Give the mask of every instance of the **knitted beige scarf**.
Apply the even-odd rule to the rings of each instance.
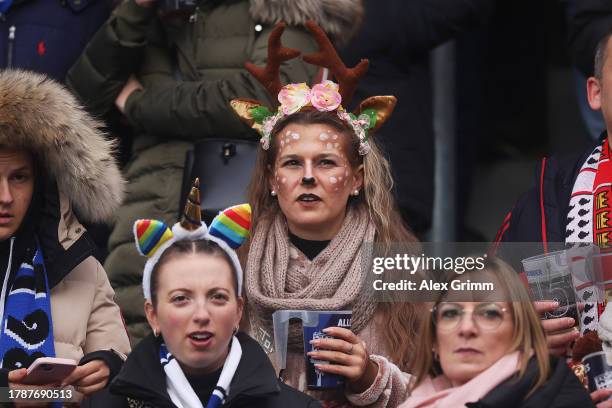
[[[356,333],[360,332],[370,320],[376,308],[372,292],[367,286],[362,290],[366,280],[370,255],[363,254],[362,243],[374,243],[375,228],[366,211],[349,209],[342,226],[337,234],[325,249],[314,258],[304,273],[310,278],[309,282],[297,285],[302,282],[295,267],[290,267],[289,254],[289,240],[285,218],[280,212],[270,221],[259,222],[250,246],[247,263],[245,288],[249,305],[252,309],[252,322],[272,334],[272,312],[279,310],[301,309],[306,310],[352,310],[352,330]],[[299,324],[290,325],[288,344],[294,347],[301,347],[302,333]]]

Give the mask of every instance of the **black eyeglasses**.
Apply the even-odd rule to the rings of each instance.
[[[463,318],[464,314],[469,313],[461,305],[454,303],[440,303],[431,309],[434,323],[440,332],[450,332],[455,330],[459,325]],[[495,303],[480,303],[471,312],[471,316],[472,320],[477,327],[484,331],[489,331],[497,329],[501,324],[504,319],[504,315],[509,309],[502,307]]]

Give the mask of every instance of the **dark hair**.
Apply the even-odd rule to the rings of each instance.
[[[612,27],[606,33],[600,40],[597,44],[595,51],[594,68],[594,76],[599,80],[603,79],[603,71],[605,63],[607,56],[607,49],[609,41],[612,36]]]
[[[238,296],[238,291],[237,272],[233,262],[228,253],[219,246],[216,242],[205,239],[191,241],[189,240],[183,240],[175,242],[168,248],[164,252],[154,267],[151,274],[151,300],[154,307],[156,306],[157,302],[158,277],[160,268],[169,261],[180,255],[201,254],[205,254],[213,256],[217,256],[226,260],[230,267],[232,274],[232,282],[236,296]]]

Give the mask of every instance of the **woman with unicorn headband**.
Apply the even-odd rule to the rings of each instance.
[[[345,110],[360,78],[367,71],[368,61],[363,61],[354,68],[345,67],[326,35],[316,24],[309,22],[307,26],[321,49],[318,53],[302,56],[306,62],[328,68],[338,82],[324,81],[311,87],[303,83],[282,86],[278,74],[281,63],[300,54],[298,50],[282,47],[280,39],[284,26],[280,23],[270,37],[267,66],[261,69],[248,63],[247,68],[281,104],[276,112],[259,102],[251,100],[232,100],[231,105],[244,122],[260,133],[262,145],[249,191],[249,201],[252,207],[253,235],[249,243],[245,275],[245,288],[248,304],[247,312],[250,331],[263,344],[270,344],[273,336],[272,315],[277,310],[352,310],[352,329],[332,328],[327,334],[336,339],[318,339],[317,350],[311,357],[334,363],[318,367],[319,371],[345,376],[353,400],[367,403],[370,390],[390,385],[405,390],[410,377],[388,362],[388,358],[406,371],[415,342],[418,305],[411,303],[376,303],[373,294],[362,287],[366,271],[361,267],[365,254],[362,244],[381,244],[384,248],[398,242],[413,247],[417,240],[405,227],[397,210],[392,191],[392,179],[389,166],[372,136],[391,114],[396,103],[394,96],[377,96],[365,99],[354,114]],[[302,333],[298,324],[291,324],[289,330],[287,364],[283,374],[286,383],[306,392]],[[332,407],[348,403],[343,389],[307,392]],[[396,400],[381,401],[377,406],[392,406],[403,400],[403,394]],[[274,347],[267,350],[275,363]]]
[[[287,407],[320,407],[316,401],[278,381],[268,358],[256,341],[237,331],[243,309],[243,272],[234,249],[240,246],[247,236],[250,225],[250,208],[248,204],[231,207],[219,214],[208,227],[201,220],[199,201],[199,184],[197,178],[188,199],[182,220],[171,228],[156,220],[138,220],[133,227],[138,251],[148,257],[143,274],[143,288],[145,299],[145,312],[153,333],[140,342],[129,356],[122,369],[111,386],[111,393],[123,396],[120,406],[175,407],[181,408],[248,407],[276,408]]]

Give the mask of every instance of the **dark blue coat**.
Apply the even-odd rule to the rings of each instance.
[[[596,145],[592,145],[581,152],[560,156],[553,156],[543,159],[536,168],[534,186],[519,198],[512,209],[506,216],[494,240],[499,245],[497,253],[514,267],[519,268],[521,259],[540,254],[555,249],[560,249],[565,241],[567,218],[572,190],[579,172],[586,159],[593,151]],[[505,245],[505,243],[535,243],[528,245]],[[602,138],[608,136],[604,134]]]
[[[110,14],[112,0],[14,0],[12,5],[0,19],[0,68],[20,68],[45,73],[62,83],[68,70],[76,60],[91,37],[107,18]]]

